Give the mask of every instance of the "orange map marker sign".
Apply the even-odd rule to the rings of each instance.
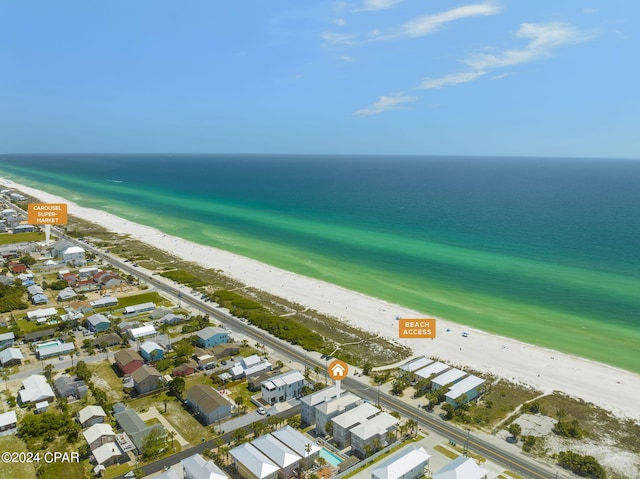
[[[328,375],[334,380],[338,381],[343,379],[347,377],[348,371],[348,365],[344,362],[340,360],[336,359],[328,365]]]
[[[417,319],[399,319],[398,323],[399,325],[399,338],[410,338],[414,339],[427,338],[435,338],[436,334],[436,320],[433,318],[421,318]]]
[[[27,214],[28,212],[28,224],[34,225],[45,224],[43,225],[60,224],[67,224],[67,204],[39,203],[37,204],[28,204]]]

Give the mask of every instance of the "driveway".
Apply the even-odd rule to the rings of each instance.
[[[152,418],[157,418],[167,431],[172,431],[175,435],[174,439],[183,447],[189,446],[189,444],[175,429],[159,412],[153,405],[149,410],[143,413],[139,413],[140,418],[144,421],[146,421]]]

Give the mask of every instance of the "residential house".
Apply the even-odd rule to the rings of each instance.
[[[78,246],[71,246],[62,251],[62,257],[63,261],[67,264],[78,265],[82,265],[86,264],[85,251],[84,249]]]
[[[25,233],[35,232],[37,228],[33,225],[25,224],[19,224],[13,228],[13,232],[14,234]]]
[[[124,316],[133,316],[147,312],[153,311],[156,307],[155,303],[151,302],[147,302],[145,303],[139,304],[125,307],[123,313]]]
[[[381,413],[367,421],[351,429],[351,440],[352,452],[361,459],[367,457],[370,453],[382,448],[395,441],[395,431],[400,420],[385,412]]]
[[[136,328],[140,326],[140,322],[136,321],[122,321],[117,326],[120,333],[127,334],[128,334],[130,330]]]
[[[100,466],[105,467],[126,462],[130,459],[128,456],[121,448],[117,442],[109,442],[98,447],[92,451],[93,461]]]
[[[90,450],[92,450],[104,444],[115,442],[115,434],[110,424],[102,423],[96,423],[84,431],[83,430],[83,435],[89,446]]]
[[[454,384],[445,395],[445,400],[455,408],[465,404],[481,395],[484,391],[485,380],[474,375],[471,375],[466,378]]]
[[[142,357],[148,361],[152,362],[156,362],[164,357],[164,349],[158,344],[152,341],[145,341],[140,347],[140,353]]]
[[[148,324],[143,326],[129,329],[129,334],[132,339],[136,340],[153,337],[158,334],[155,328],[152,324]]]
[[[432,379],[432,389],[435,390],[439,389],[450,384],[454,384],[458,382],[468,374],[461,370],[456,368],[452,368],[444,373]]]
[[[21,362],[24,357],[20,349],[18,348],[8,348],[0,351],[0,365],[3,367],[11,366],[12,365],[21,364]]]
[[[120,285],[124,282],[121,277],[111,271],[100,271],[92,277],[93,282],[98,285],[102,288],[113,288]]]
[[[95,274],[99,273],[99,269],[98,268],[94,266],[90,266],[90,267],[79,268],[78,271],[78,276],[81,280],[82,279],[92,278]]]
[[[181,364],[172,370],[171,375],[175,377],[181,377],[188,376],[195,373],[197,366],[195,362],[190,360],[186,363]]]
[[[114,356],[115,362],[118,367],[124,375],[129,375],[138,369],[144,364],[144,360],[137,352],[132,349],[124,349],[116,352]]]
[[[212,354],[218,359],[226,357],[233,356],[239,353],[241,345],[232,343],[222,343],[224,344],[219,344],[213,347]]]
[[[435,362],[413,372],[415,373],[416,380],[426,379],[430,379],[446,371],[451,368],[447,364],[440,362]]]
[[[198,346],[206,348],[213,347],[220,344],[228,342],[229,338],[228,331],[222,328],[218,327],[207,327],[197,332],[196,333]]]
[[[36,345],[35,350],[36,356],[41,360],[46,359],[51,357],[55,357],[72,354],[75,350],[75,344],[72,342],[64,342],[57,340],[58,344],[48,344]]]
[[[311,439],[295,429],[288,425],[287,425],[271,433],[271,435],[292,450],[303,459],[303,467],[308,468],[319,455],[321,448]]]
[[[59,291],[57,298],[58,301],[69,301],[77,297],[76,293],[70,286]]]
[[[0,436],[3,436],[13,434],[17,432],[17,419],[15,411],[8,411],[10,412],[0,413]]]
[[[422,356],[417,358],[416,358],[409,361],[400,366],[399,369],[404,372],[411,373],[424,367],[425,367],[434,362],[433,360]]]
[[[250,443],[246,443],[231,449],[230,454],[232,458],[232,464],[241,477],[248,479],[276,479],[278,475],[279,467]]]
[[[118,305],[118,298],[106,295],[97,300],[91,301],[90,306],[95,309],[111,307],[114,307]]]
[[[293,370],[270,378],[261,383],[261,393],[264,400],[270,404],[274,404],[277,402],[283,402],[298,397],[301,393],[302,388],[306,382],[301,372],[297,370]]]
[[[197,365],[198,369],[203,370],[214,368],[218,364],[216,359],[213,355],[205,354],[198,357],[197,361]]]
[[[415,445],[411,445],[402,449],[375,467],[371,471],[371,479],[418,479],[425,476],[425,469],[428,467],[430,456],[423,447]]]
[[[66,375],[62,375],[54,380],[54,388],[57,393],[58,397],[63,398],[61,397],[67,398],[72,396],[77,399],[86,396],[88,389],[86,382],[78,378]]]
[[[27,404],[33,402],[33,403],[45,401],[49,403],[53,401],[55,397],[54,393],[51,387],[47,382],[45,376],[36,374],[27,377],[23,382],[23,385],[18,392],[18,397],[20,404]]]
[[[334,386],[330,386],[319,391],[313,392],[301,398],[300,402],[301,408],[301,420],[303,426],[308,426],[316,423],[316,407],[321,404],[336,398],[337,394],[337,388]]]
[[[9,271],[14,274],[26,273],[27,269],[28,269],[26,265],[22,263],[16,262],[9,262],[7,266],[8,266]]]
[[[95,405],[89,405],[82,409],[77,413],[77,417],[80,424],[83,429],[95,425],[93,424],[104,423],[106,416],[106,414],[102,407]]]
[[[131,375],[134,385],[134,387],[139,394],[144,394],[158,389],[163,386],[162,379],[162,375],[153,367],[144,365],[134,371]]]
[[[0,351],[6,348],[14,345],[15,340],[15,336],[13,332],[6,332],[8,333],[4,333],[0,334]]]
[[[130,438],[138,452],[141,453],[144,440],[152,429],[157,429],[165,435],[165,430],[161,425],[157,424],[153,426],[147,426],[134,410],[127,408],[118,403],[119,404],[114,405],[114,418],[120,429]]]
[[[367,402],[365,402],[332,418],[333,428],[333,437],[340,449],[344,448],[351,444],[351,433],[350,429],[354,427],[367,422],[381,412],[378,408]]]
[[[467,479],[487,479],[488,475],[488,471],[478,466],[474,459],[460,456],[442,468],[432,476],[435,479],[458,479],[462,478]]]
[[[278,476],[279,479],[288,479],[294,476],[294,475],[299,468],[302,457],[297,454],[277,439],[271,435],[267,434],[251,441],[251,445],[261,452],[279,467]]]
[[[107,330],[111,327],[111,323],[109,319],[105,316],[101,314],[93,314],[87,318],[87,328],[94,333],[98,332],[102,332]]]
[[[122,338],[116,333],[109,333],[107,334],[101,335],[92,340],[92,345],[95,347],[102,347],[103,344],[109,347],[122,343]]]
[[[44,323],[50,318],[58,314],[56,308],[45,308],[27,312],[27,319],[30,321],[35,321],[38,323]]]
[[[361,404],[363,400],[351,393],[347,392],[340,395],[340,396],[317,405],[315,414],[316,420],[316,425],[315,430],[316,434],[323,436],[327,434],[327,424],[335,417]]]
[[[25,342],[31,342],[54,336],[56,331],[54,328],[50,328],[43,330],[30,332],[25,334],[24,339]]]
[[[228,477],[212,460],[206,461],[199,453],[186,458],[181,461],[183,467],[184,479],[228,479]]]
[[[232,411],[232,405],[213,388],[203,384],[197,384],[188,390],[186,402],[197,414],[200,421],[205,424],[209,425],[230,415]]]
[[[244,358],[230,369],[229,372],[234,379],[238,379],[247,377],[248,378],[252,376],[261,374],[272,369],[272,365],[265,359],[260,358],[259,356],[254,354],[248,357]]]
[[[172,313],[171,313],[164,315],[160,320],[161,324],[172,325],[177,324],[180,322],[185,320],[185,316],[183,315],[176,315]]]

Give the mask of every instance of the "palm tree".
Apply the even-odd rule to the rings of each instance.
[[[312,447],[310,443],[306,443],[305,446],[306,467],[307,471],[309,468],[309,457],[311,450]]]

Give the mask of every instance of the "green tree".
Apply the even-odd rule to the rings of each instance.
[[[239,428],[232,431],[231,435],[231,439],[234,443],[238,444],[244,441],[245,440],[248,433],[247,432],[244,428]]]
[[[448,420],[452,419],[454,411],[454,407],[449,403],[445,402],[442,406],[442,410],[446,413],[445,414],[444,418]]]
[[[182,395],[185,389],[186,384],[184,378],[180,377],[175,377],[169,384],[169,391],[175,396],[182,399]]]
[[[83,361],[78,361],[78,362],[75,367],[75,373],[78,378],[87,381],[91,379],[91,372],[88,367],[86,363]]]
[[[44,374],[48,382],[51,382],[53,371],[54,368],[52,364],[47,364],[44,368]]]
[[[143,441],[142,448],[142,455],[144,459],[150,459],[159,456],[167,447],[167,439],[163,431],[159,428],[153,428],[146,436]]]
[[[299,415],[295,415],[290,417],[287,419],[287,424],[291,427],[295,429],[299,428],[301,424],[301,416]]]
[[[518,438],[522,431],[522,430],[521,426],[517,423],[514,422],[509,426],[508,430],[515,440],[517,441]]]

